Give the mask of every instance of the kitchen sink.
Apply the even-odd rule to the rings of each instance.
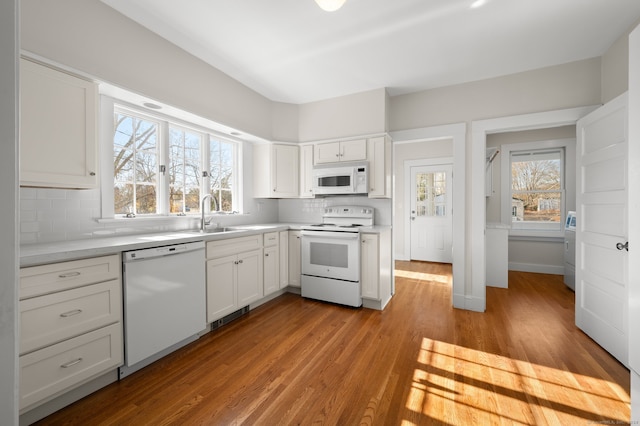
[[[217,233],[236,232],[244,231],[246,230],[242,229],[231,227],[220,227],[216,228],[211,228],[205,229],[205,233]]]

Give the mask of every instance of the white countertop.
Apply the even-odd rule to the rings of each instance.
[[[251,235],[267,232],[285,230],[298,230],[308,224],[298,223],[277,223],[273,224],[262,224],[233,226],[234,231],[219,233],[201,233],[196,230],[191,230],[143,234],[137,234],[46,243],[20,245],[20,266],[22,267],[113,254],[117,254],[126,251],[194,241],[211,241]],[[390,226],[373,226],[361,228],[363,233],[378,233],[391,228]]]

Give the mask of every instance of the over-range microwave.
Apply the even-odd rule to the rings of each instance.
[[[364,162],[359,162],[355,163],[346,163],[316,166],[313,168],[313,193],[317,195],[363,194],[368,193],[368,163]]]

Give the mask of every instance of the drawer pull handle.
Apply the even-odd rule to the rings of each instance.
[[[82,310],[80,309],[77,309],[73,310],[63,313],[60,314],[60,317],[66,318],[69,317],[82,313]]]
[[[81,358],[79,358],[77,359],[61,365],[60,367],[63,368],[69,368],[80,363],[83,359]]]
[[[68,278],[78,276],[82,273],[75,271],[77,272],[71,272],[60,274],[57,276],[60,278]]]

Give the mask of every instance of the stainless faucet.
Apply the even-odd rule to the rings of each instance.
[[[219,210],[217,201],[213,196],[211,193],[204,195],[201,200],[201,221],[200,232],[203,233],[205,232],[205,227],[209,223],[205,221],[205,202],[207,198],[211,198],[215,204],[216,212]]]

